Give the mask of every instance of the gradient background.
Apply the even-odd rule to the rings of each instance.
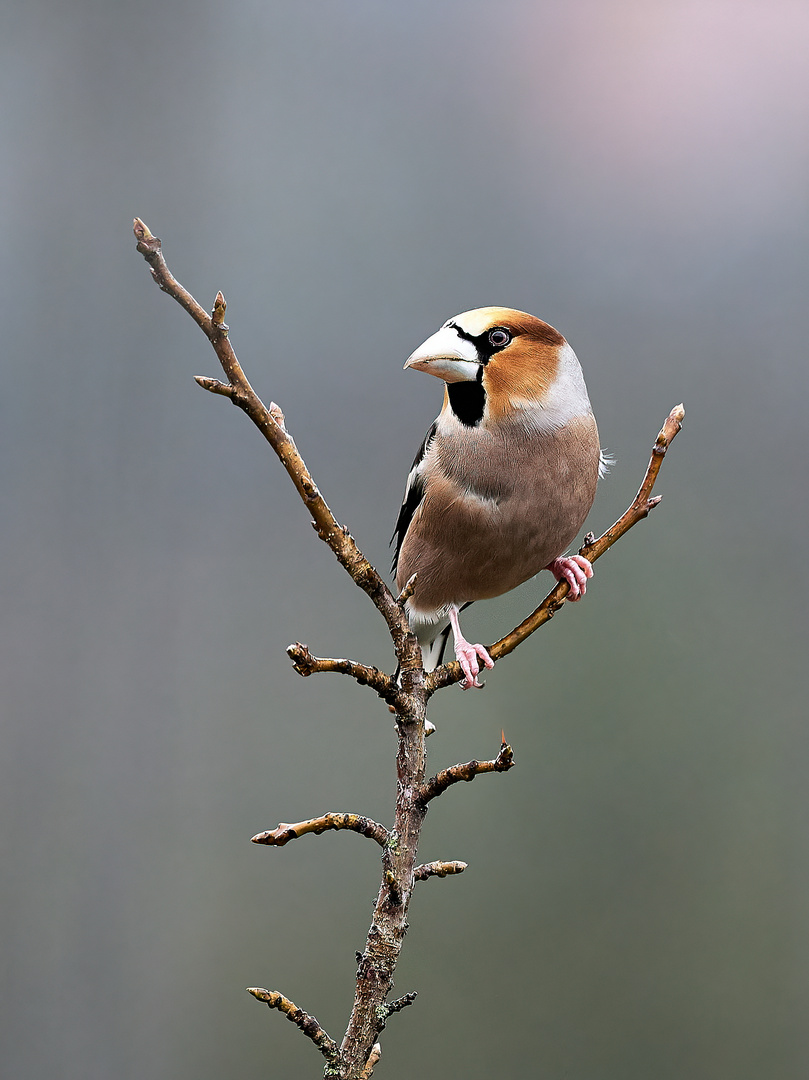
[[[0,605],[3,1077],[77,1080],[320,1076],[322,1059],[294,1027],[244,994],[247,984],[282,990],[341,1038],[380,871],[376,846],[348,833],[306,838],[278,852],[249,845],[254,832],[334,809],[391,820],[394,737],[388,714],[371,693],[337,677],[298,678],[283,651],[290,641],[392,667],[381,621],[316,537],[287,478],[246,419],[192,383],[193,373],[218,374],[213,354],[191,320],[155,288],[130,234],[135,213],[163,238],[170,267],[206,307],[224,289],[234,345],[258,392],[279,402],[325,497],[382,569],[408,465],[441,400],[437,382],[400,370],[406,355],[453,313],[492,302],[529,309],[562,329],[581,357],[605,445],[618,457],[587,525],[601,532],[632,500],[663,418],[682,399],[689,413],[660,478],[663,505],[599,563],[591,593],[496,669],[482,695],[444,691],[434,703],[430,769],[496,752],[504,726],[519,768],[449,792],[430,810],[420,857],[468,860],[466,875],[418,887],[396,988],[420,998],[385,1031],[379,1078],[536,1076],[577,1080],[804,1078],[809,1072],[809,727],[806,704],[809,91],[809,7],[801,0],[497,0],[239,0],[25,1],[5,10],[0,75],[3,349]],[[491,642],[532,608],[551,583],[543,579],[469,613],[468,632]]]

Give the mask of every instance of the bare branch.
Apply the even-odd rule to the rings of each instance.
[[[389,838],[388,830],[382,825],[366,817],[354,814],[330,812],[320,817],[293,824],[281,823],[274,830],[261,833],[253,837],[251,842],[264,845],[282,847],[290,841],[309,833],[318,835],[329,830],[351,830],[372,839],[384,847]]]
[[[489,761],[479,761],[474,759],[466,763],[455,765],[442,771],[425,781],[417,793],[416,800],[419,804],[425,806],[433,799],[439,796],[450,786],[461,781],[468,782],[483,773],[508,771],[514,764],[512,747],[504,741],[496,758]]]
[[[460,874],[467,869],[468,864],[460,861],[443,862],[439,861],[435,861],[417,866],[414,871],[414,880],[418,881],[425,880],[432,876],[444,877],[450,875]]]
[[[670,443],[681,429],[685,411],[682,403],[672,410],[657,438],[647,470],[635,500],[617,522],[598,539],[590,540],[590,533],[579,552],[592,563],[602,556],[615,542],[659,504],[661,497],[651,498],[651,493]],[[564,580],[556,585],[532,614],[508,634],[487,650],[494,661],[507,655],[550,619],[564,604],[570,586]],[[426,677],[426,686],[428,695],[463,678],[460,663],[453,661],[430,672]]]
[[[213,393],[233,399],[236,390],[230,385],[213,378],[202,376],[193,376],[199,386]]]
[[[322,672],[334,672],[349,675],[362,685],[369,685],[387,702],[395,704],[400,696],[400,688],[392,678],[375,667],[370,667],[348,659],[324,658],[315,657],[310,651],[307,645],[297,642],[288,647],[287,652],[292,660],[296,672],[305,677]]]
[[[415,572],[406,582],[396,601],[400,606],[404,606],[407,600],[414,594],[418,576]]]
[[[153,278],[160,288],[174,298],[191,316],[210,339],[214,331],[211,319],[190,293],[185,290],[169,271],[161,252],[161,242],[140,219],[134,218],[134,231],[137,242],[137,249],[144,257],[150,266]]]
[[[171,274],[162,253],[161,242],[139,218],[133,222],[137,248],[150,265],[153,278],[162,290],[175,299],[191,316],[209,340],[228,379],[227,384],[205,377],[197,377],[198,384],[213,393],[227,397],[247,414],[277,454],[311,515],[318,534],[329,546],[356,584],[363,589],[386,620],[402,669],[415,670],[420,666],[420,652],[402,609],[381,577],[359,549],[347,530],[339,524],[320,493],[284,424],[280,409],[275,406],[268,409],[254,391],[241,366],[232,347],[224,320],[226,302],[221,292],[217,294],[212,316],[208,315],[195,299]]]
[[[300,1028],[307,1037],[312,1040],[330,1064],[339,1062],[339,1048],[337,1044],[320,1025],[316,1019],[299,1008],[291,1001],[278,992],[267,990],[263,988],[247,988],[248,992],[258,1000],[267,1004],[269,1008],[278,1010],[284,1013],[290,1021]]]
[[[416,991],[413,991],[392,1002],[386,1004],[386,1008],[388,1015],[398,1012],[412,1004],[418,995]]]

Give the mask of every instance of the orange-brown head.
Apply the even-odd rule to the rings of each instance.
[[[578,361],[562,335],[547,323],[525,312],[503,307],[485,307],[465,312],[449,320],[408,357],[405,367],[425,371],[442,379],[446,382],[445,409],[451,408],[461,422],[468,425],[495,423],[516,410],[537,412],[539,427],[557,427],[571,417],[589,411],[589,402]]]

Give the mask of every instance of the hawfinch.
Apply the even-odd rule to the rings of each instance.
[[[547,323],[522,311],[488,306],[455,316],[411,354],[404,366],[433,374],[445,382],[443,408],[421,445],[410,472],[394,534],[394,572],[399,590],[416,573],[415,590],[405,606],[409,621],[420,642],[427,671],[439,664],[451,626],[455,652],[464,674],[463,688],[479,687],[480,662],[490,669],[494,664],[484,646],[467,642],[460,631],[459,611],[471,602],[504,594],[544,569],[570,585],[567,600],[579,600],[593,571],[588,559],[563,555],[590,511],[604,466],[597,429],[579,362],[563,336]]]

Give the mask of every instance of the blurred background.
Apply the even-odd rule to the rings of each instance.
[[[448,793],[430,809],[420,857],[467,860],[466,874],[417,888],[396,989],[420,995],[385,1031],[379,1078],[537,1076],[575,1080],[804,1078],[809,1072],[809,827],[806,617],[807,261],[809,172],[809,8],[799,0],[460,0],[68,1],[29,0],[5,10],[0,75],[3,351],[0,605],[3,1077],[71,1080],[320,1076],[321,1057],[294,1027],[244,994],[248,984],[281,990],[341,1038],[378,883],[378,849],[350,833],[308,837],[279,851],[250,845],[253,833],[335,809],[391,820],[395,741],[389,714],[371,692],[335,677],[298,678],[283,651],[290,641],[393,668],[381,621],[319,541],[281,468],[245,417],[193,385],[192,374],[218,374],[214,355],[192,321],[155,287],[131,237],[136,213],[162,238],[170,267],[207,308],[222,288],[234,345],[259,394],[276,400],[333,510],[382,569],[411,456],[440,406],[441,386],[401,369],[407,354],[453,313],[493,302],[528,309],[561,328],[581,358],[605,446],[618,458],[587,525],[602,532],[632,500],[663,418],[682,400],[689,414],[660,476],[661,507],[602,559],[585,603],[565,611],[493,672],[483,694],[444,691],[434,702],[429,768],[496,754],[504,727],[519,767]],[[547,573],[507,597],[471,609],[467,632],[492,642],[532,609],[552,583]]]

